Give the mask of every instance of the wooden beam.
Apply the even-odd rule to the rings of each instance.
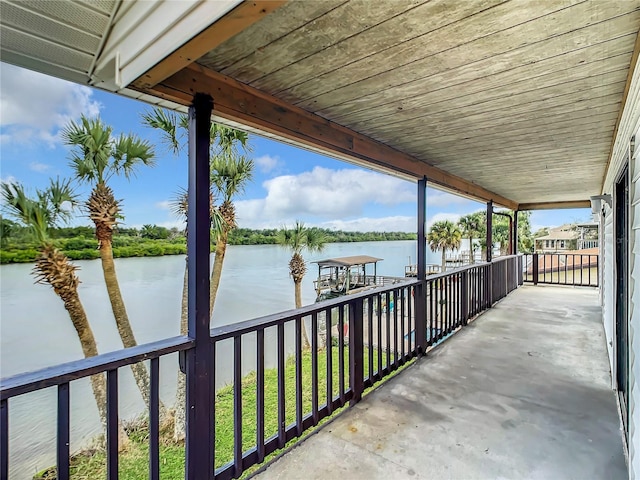
[[[640,31],[639,29],[636,39],[632,56],[630,62],[621,104],[619,110],[611,142],[610,151],[602,181],[603,188],[607,177],[608,171],[612,161],[614,153],[614,149],[617,136],[630,88],[634,71],[637,65],[638,59],[640,55]]]
[[[136,80],[133,85],[139,89],[149,88],[159,83],[190,64],[230,38],[241,32],[287,2],[283,0],[254,0],[252,1],[244,1],[185,44],[180,47]]]
[[[590,208],[591,204],[589,200],[578,200],[576,201],[545,202],[533,203],[523,203],[519,204],[519,210],[522,211],[537,210],[560,209],[588,208]]]
[[[389,172],[403,174],[416,180],[426,176],[430,182],[470,197],[485,201],[490,201],[513,210],[518,208],[517,202],[490,191],[468,180],[458,177],[347,128],[339,125],[221,74],[193,63],[154,87],[142,91],[187,106],[196,92],[210,94],[214,99],[214,115],[285,139],[337,157],[380,168]]]

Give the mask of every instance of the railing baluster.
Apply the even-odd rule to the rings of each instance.
[[[311,356],[312,364],[312,416],[314,425],[317,425],[319,418],[318,399],[319,395],[318,362],[318,323],[317,312],[313,312],[311,316],[311,350],[312,358]]]
[[[392,293],[394,301],[393,302],[393,336],[394,356],[393,354],[394,362],[394,367],[397,368],[399,363],[398,338],[398,318],[399,302],[400,298],[399,293],[400,290],[394,290]]]
[[[7,399],[0,400],[0,478],[3,480],[8,479],[9,452],[8,417],[8,412],[9,408]]]
[[[382,302],[383,294],[378,294],[377,297],[377,360],[378,368],[377,372],[378,378],[382,378],[382,355],[383,351],[382,340]]]
[[[234,387],[233,385],[234,397],[234,405],[233,409],[234,413],[234,469],[235,471],[234,476],[237,478],[241,476],[243,472],[242,457],[243,449],[242,426],[243,413],[242,410],[242,338],[240,334],[234,337],[233,369]]]
[[[447,328],[447,332],[451,333],[453,329],[454,320],[453,316],[454,312],[453,303],[454,300],[453,295],[453,285],[454,275],[450,275],[452,276],[447,277],[446,284],[446,299],[447,321],[448,323]]]
[[[385,316],[386,338],[386,367],[388,371],[390,369],[391,359],[391,344],[390,321],[390,293],[386,291],[385,296],[386,301],[385,302],[386,307],[385,310]]]
[[[332,336],[332,309],[328,309],[325,311],[326,333],[326,375],[327,379],[326,384],[326,393],[328,414],[331,415],[333,411],[333,379]]]
[[[400,295],[399,303],[400,305],[400,333],[401,347],[400,358],[403,364],[404,363],[405,355],[405,312],[406,292],[406,288],[399,289]]]
[[[107,370],[107,463],[107,480],[117,480],[119,475],[118,469],[119,431],[118,404],[118,369]]]
[[[212,428],[212,455],[213,457],[212,466],[215,472],[215,467],[216,449],[215,445],[216,441],[216,407],[215,403],[216,395],[215,396],[216,386],[217,352],[217,344],[216,340],[211,342],[209,357],[210,355],[210,365],[212,366],[210,374],[209,386],[213,394],[211,399],[212,401],[210,416],[213,427]]]
[[[296,317],[295,322],[295,371],[296,405],[296,432],[299,437],[303,431],[303,412],[302,410],[303,406],[302,377],[302,323],[303,319],[300,317]]]
[[[428,323],[429,326],[428,331],[428,340],[427,344],[431,347],[434,343],[434,334],[437,328],[437,320],[435,308],[435,296],[434,281],[429,282],[428,280],[427,284],[428,294],[428,310],[429,314]]]
[[[285,356],[284,333],[284,323],[279,323],[277,327],[277,364],[278,392],[278,447],[282,448],[286,445],[285,428],[285,374]]]
[[[56,445],[57,471],[56,480],[68,480],[70,476],[69,464],[70,444],[70,408],[69,383],[64,383],[59,385],[57,391],[58,395],[57,408],[57,434]]]
[[[157,357],[150,360],[150,396],[149,419],[149,476],[150,480],[159,480],[160,476],[159,469],[160,464],[159,453],[159,435],[160,431],[159,426],[160,421],[159,400],[159,358]]]
[[[345,404],[345,379],[344,356],[344,306],[340,304],[339,308],[338,329],[338,337],[339,341],[338,350],[339,355],[338,362],[338,370],[339,392],[340,404],[341,406]]]
[[[257,425],[256,440],[258,459],[258,463],[263,462],[265,455],[265,394],[265,353],[264,348],[265,344],[264,337],[264,329],[257,330],[257,351],[256,406]]]
[[[367,311],[368,321],[367,326],[368,324],[368,377],[372,383],[374,383],[373,356],[373,312],[374,306],[373,297],[371,296],[367,298],[368,306]]]
[[[415,300],[415,287],[409,287],[410,294],[407,303],[407,324],[408,346],[408,351],[412,353],[418,349],[414,346],[417,345],[415,341],[415,322],[412,322],[413,311],[415,310],[413,307],[413,303]],[[424,322],[427,323],[427,318],[425,317]],[[422,287],[426,289],[426,286]],[[426,317],[426,309],[425,311],[425,315]],[[426,301],[425,304],[426,307]]]

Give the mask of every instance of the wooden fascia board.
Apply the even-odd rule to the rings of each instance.
[[[254,0],[252,1],[244,1],[172,53],[137,79],[132,85],[138,89],[146,89],[156,85],[170,76],[186,67],[222,43],[244,30],[281,6],[286,3],[286,0]]]
[[[416,179],[426,177],[431,182],[469,197],[487,201],[491,200],[496,204],[515,210],[519,206],[516,202],[488,190],[474,183],[435,167],[363,135],[299,108],[233,79],[196,64],[192,64],[154,87],[143,91],[188,106],[196,92],[210,94],[214,100],[214,115],[302,144],[329,154],[401,173]]]
[[[623,114],[626,104],[632,81],[634,72],[640,55],[640,30],[639,30],[635,40],[634,48],[630,62],[625,86],[616,122],[611,141],[610,151],[607,162],[602,181],[603,188],[606,181],[610,165],[613,159],[615,145]]]
[[[588,208],[592,207],[591,206],[590,200],[578,200],[576,201],[545,202],[533,203],[523,203],[519,204],[519,211],[537,210],[560,209]]]

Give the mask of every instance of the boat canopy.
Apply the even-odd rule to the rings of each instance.
[[[357,256],[352,256],[329,259],[317,261],[312,263],[317,263],[321,267],[348,267],[365,264],[376,263],[384,259],[369,256],[365,255],[359,255]]]

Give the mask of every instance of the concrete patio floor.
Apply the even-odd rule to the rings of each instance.
[[[256,476],[260,479],[483,479],[626,479],[627,473],[615,396],[612,389],[597,294],[594,289],[544,286],[523,286],[412,366],[371,393],[366,398]]]

